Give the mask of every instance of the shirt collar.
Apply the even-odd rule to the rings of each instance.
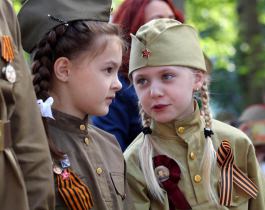
[[[88,115],[86,115],[84,119],[81,119],[77,117],[64,113],[54,109],[52,109],[53,115],[55,119],[56,120],[50,119],[48,119],[49,124],[53,126],[58,127],[62,129],[71,131],[72,132],[87,133],[88,121]]]
[[[187,138],[195,132],[196,132],[201,129],[202,125],[202,123],[200,114],[200,110],[198,105],[195,101],[195,111],[190,115],[186,117],[181,120],[176,120],[166,123],[160,123],[153,121],[152,124],[151,128],[152,128],[154,134],[168,139],[173,138],[171,139],[176,139],[176,137],[181,137],[179,138],[185,139]]]

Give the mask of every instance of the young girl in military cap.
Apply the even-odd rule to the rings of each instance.
[[[111,1],[105,0],[88,1],[80,0],[29,0],[23,6],[18,16],[21,26],[23,46],[26,51],[32,53],[33,61],[32,69],[33,77],[33,82],[49,139],[50,147],[53,158],[53,168],[56,186],[56,209],[73,209],[118,210],[134,208],[129,203],[125,175],[125,167],[123,155],[115,138],[111,135],[88,124],[88,115],[103,115],[107,114],[109,106],[114,98],[117,91],[121,89],[121,85],[117,77],[118,70],[121,63],[122,53],[124,46],[119,30],[115,25],[108,24]]]
[[[136,209],[143,210],[157,210],[194,209],[198,210],[229,209],[265,209],[264,181],[255,156],[254,148],[250,140],[241,131],[221,122],[212,119],[208,105],[209,101],[205,63],[203,53],[200,47],[196,32],[191,26],[183,24],[175,20],[165,19],[158,19],[150,22],[141,27],[132,39],[129,69],[129,75],[138,94],[143,126],[143,131],[128,148],[125,152],[128,180]],[[194,97],[195,93],[200,93],[202,101],[201,112]]]

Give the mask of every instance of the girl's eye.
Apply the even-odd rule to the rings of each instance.
[[[109,67],[104,70],[105,71],[109,74],[111,74],[113,72],[113,68],[111,67]]]
[[[137,85],[141,85],[142,86],[146,84],[147,82],[147,80],[143,78],[139,78],[141,79],[137,79],[136,82]]]
[[[163,80],[169,80],[173,78],[175,76],[172,74],[166,73],[168,74],[163,74],[162,77]]]

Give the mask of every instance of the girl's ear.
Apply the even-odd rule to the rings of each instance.
[[[70,73],[70,67],[71,63],[69,59],[65,57],[60,57],[55,61],[54,66],[54,72],[55,76],[59,81],[66,82],[68,81]]]
[[[194,75],[195,77],[194,85],[193,88],[194,90],[198,90],[201,89],[201,88],[203,84],[206,79],[206,74],[204,72],[200,71],[196,71]]]

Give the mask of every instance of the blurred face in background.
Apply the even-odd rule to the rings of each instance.
[[[159,0],[153,0],[146,6],[145,11],[145,23],[154,19],[163,18],[170,18],[175,19],[174,13],[173,12],[167,3],[163,1]]]

